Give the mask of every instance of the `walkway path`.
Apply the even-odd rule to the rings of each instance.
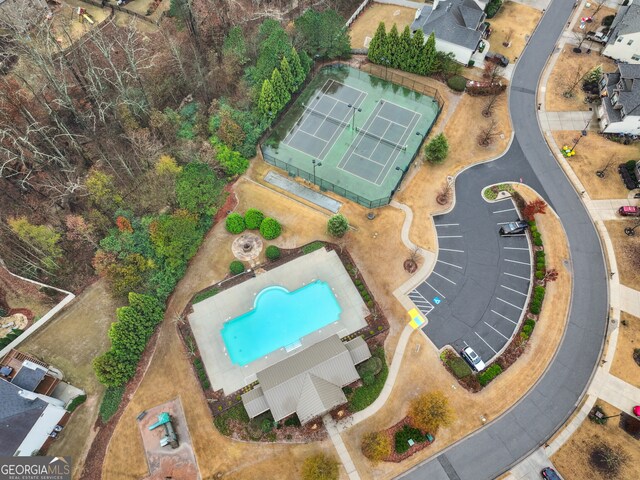
[[[323,415],[323,421],[332,442],[348,475],[350,480],[360,480],[360,477],[348,451],[345,446],[334,421],[330,414]]]
[[[555,112],[541,111],[539,115],[540,125],[543,131],[572,130],[583,130],[588,122],[592,121],[594,115],[594,111],[575,111]]]

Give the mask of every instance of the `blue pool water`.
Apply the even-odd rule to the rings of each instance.
[[[225,323],[221,329],[221,333],[229,355],[233,363],[243,366],[275,350],[293,344],[303,337],[339,319],[341,308],[328,284],[322,281],[317,281],[289,293],[285,288],[277,286],[265,288],[257,296],[252,310]]]

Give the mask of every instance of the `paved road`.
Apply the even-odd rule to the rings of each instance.
[[[544,185],[543,194],[559,215],[569,240],[574,278],[571,309],[566,333],[556,355],[546,373],[533,388],[515,407],[480,431],[464,439],[434,459],[420,465],[403,475],[405,479],[454,480],[474,480],[495,478],[543,443],[562,425],[572,412],[582,396],[598,363],[606,329],[608,300],[605,266],[601,246],[594,227],[578,196],[546,145],[537,122],[535,93],[539,77],[572,10],[573,1],[553,0],[515,70],[510,93],[510,109],[514,123],[515,139],[509,151],[499,160],[470,169],[463,174],[464,181],[481,185],[522,177],[526,183],[540,189]],[[457,195],[466,195],[458,187]]]
[[[455,188],[463,193],[452,211],[434,218],[438,239],[438,259],[431,274],[408,295],[417,307],[430,320],[423,330],[439,349],[450,344],[457,352],[470,345],[487,366],[507,344],[517,327],[526,301],[532,274],[529,245],[526,234],[502,237],[498,233],[500,226],[518,219],[518,215],[513,201],[508,199],[493,203],[484,202],[472,176],[463,176]]]

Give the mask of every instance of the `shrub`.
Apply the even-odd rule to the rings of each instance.
[[[353,388],[349,386],[346,386],[342,389],[344,393],[347,396],[351,395],[353,391]],[[638,350],[640,350],[639,348]]]
[[[372,385],[375,381],[375,376],[372,374],[368,372],[368,373],[363,374],[362,377],[363,384],[366,386],[368,386]]]
[[[213,216],[217,211],[217,205],[223,193],[223,189],[225,182],[217,178],[212,168],[208,165],[204,163],[192,162],[185,166],[181,173],[178,176],[176,184],[176,198],[180,208],[185,209],[192,213],[209,215]]]
[[[615,18],[615,15],[606,15],[602,20],[602,25],[606,27],[610,27],[612,24]]]
[[[385,357],[383,348],[378,348],[373,352],[373,356],[380,358],[382,365],[380,372],[375,376],[375,380],[373,384],[359,387],[355,389],[349,399],[349,409],[354,412],[362,410],[372,404],[378,397],[386,381],[388,374],[388,368]]]
[[[261,423],[260,427],[264,434],[265,433],[269,433],[273,428],[273,421],[267,418],[264,418]]]
[[[449,406],[448,399],[441,391],[433,391],[416,396],[410,403],[408,415],[416,426],[425,431],[430,433],[435,434],[441,426],[445,427],[451,424],[454,419],[454,414],[453,409]]]
[[[225,226],[228,232],[232,234],[239,234],[243,232],[246,228],[245,219],[239,214],[234,212],[228,215],[226,219]]]
[[[404,425],[401,430],[397,431],[395,435],[395,451],[399,454],[405,453],[410,447],[408,442],[411,438],[415,443],[423,443],[426,439],[425,437],[419,429],[411,427],[408,425]]]
[[[426,146],[424,150],[425,158],[431,163],[437,164],[441,163],[445,160],[448,155],[448,149],[449,147],[448,142],[444,134],[440,133],[431,140]]]
[[[214,288],[207,291],[199,293],[195,295],[192,301],[192,305],[198,303],[219,293],[219,289]]]
[[[67,405],[66,410],[71,413],[74,412],[77,407],[86,401],[87,396],[83,394],[78,396],[71,400],[71,402]]]
[[[317,250],[324,247],[324,243],[320,241],[316,241],[302,247],[302,250],[303,254],[307,254]]]
[[[527,339],[530,337],[535,327],[535,320],[528,318],[524,323],[521,333],[522,338]]]
[[[117,411],[122,400],[125,388],[124,386],[119,386],[117,387],[111,387],[107,388],[100,405],[99,411],[102,422],[106,423]]]
[[[493,18],[497,13],[501,7],[502,5],[502,0],[490,0],[490,1],[485,8],[485,11],[487,15],[487,18]]]
[[[259,210],[253,208],[246,210],[244,217],[245,224],[247,229],[254,230],[259,229],[260,225],[265,217],[263,213]]]
[[[270,217],[266,217],[261,223],[260,228],[260,232],[263,237],[267,240],[272,240],[278,237],[281,233],[282,227],[278,221]]]
[[[267,258],[268,259],[272,261],[279,259],[281,255],[281,251],[278,247],[274,245],[271,245],[266,248],[265,254]]]
[[[496,363],[494,363],[484,371],[478,375],[478,380],[480,384],[484,387],[500,374],[502,373],[502,369],[500,365]]]
[[[243,263],[241,261],[235,260],[230,263],[230,267],[229,267],[231,274],[236,275],[243,273],[245,271],[245,267]]]
[[[305,459],[302,468],[302,480],[337,480],[339,475],[338,463],[334,457],[326,455],[323,453],[319,453]]]
[[[545,271],[543,270],[537,270],[535,274],[535,278],[539,280],[540,280],[544,279],[545,275]]]
[[[466,86],[466,79],[460,75],[456,75],[451,77],[447,80],[447,84],[451,89],[455,91],[462,92],[465,90]]]
[[[368,374],[376,376],[382,369],[382,361],[378,356],[373,356],[358,366],[357,369],[358,373],[362,376]]]
[[[375,462],[383,460],[391,455],[391,444],[389,436],[384,432],[371,432],[363,436],[362,445],[362,452],[366,457]]]
[[[284,421],[284,425],[287,426],[299,427],[302,425],[301,424],[297,416],[295,414],[288,418]]]
[[[633,172],[635,168],[636,162],[636,160],[628,160],[625,164],[626,168],[629,172]]]
[[[327,230],[330,235],[334,237],[340,238],[344,236],[347,232],[349,228],[349,224],[347,219],[344,215],[340,214],[335,214],[329,218],[327,226]]]

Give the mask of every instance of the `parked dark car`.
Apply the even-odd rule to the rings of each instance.
[[[501,66],[504,67],[508,66],[509,62],[509,59],[502,55],[498,53],[492,52],[488,52],[485,58],[485,59],[494,63],[496,63]]]
[[[519,220],[517,221],[511,222],[507,224],[502,226],[499,230],[499,234],[503,236],[510,235],[523,234],[528,227],[528,223],[524,221]]]
[[[554,469],[550,467],[545,467],[541,472],[542,477],[549,480],[561,480],[560,476],[558,475]]]

